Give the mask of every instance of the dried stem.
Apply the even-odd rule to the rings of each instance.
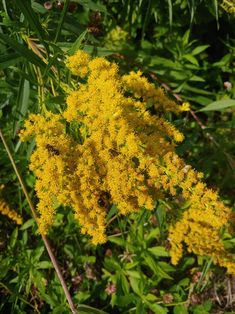
[[[61,285],[63,289],[70,308],[72,313],[74,314],[78,314],[78,312],[76,309],[69,291],[60,269],[59,265],[52,251],[51,245],[50,244],[46,236],[45,235],[41,235],[49,256],[60,281]],[[16,165],[9,148],[7,144],[1,129],[0,130],[0,137],[4,145],[6,151],[14,169],[23,191],[28,203],[31,210],[33,216],[37,224],[38,224],[38,220],[36,212],[32,202],[27,191],[26,187],[18,170]]]

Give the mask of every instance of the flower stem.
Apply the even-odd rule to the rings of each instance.
[[[46,236],[45,235],[41,235],[49,256],[60,281],[62,287],[72,313],[74,314],[78,314],[78,312],[76,309],[69,291],[60,269],[59,265],[54,254],[53,254],[51,246]],[[1,129],[0,130],[0,137],[10,160],[21,186],[30,208],[33,216],[38,225],[38,221],[37,216],[35,209],[27,191],[26,187],[18,170],[16,165],[6,141]]]

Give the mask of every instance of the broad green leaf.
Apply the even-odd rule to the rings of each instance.
[[[231,99],[223,99],[225,100],[216,101],[211,103],[205,107],[199,110],[200,111],[214,111],[218,110],[217,111],[232,107],[235,107],[235,100]]]

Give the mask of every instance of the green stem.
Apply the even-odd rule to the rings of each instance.
[[[52,249],[48,240],[46,236],[41,234],[44,244],[47,250],[49,256],[60,281],[62,287],[72,313],[74,314],[78,314],[78,312],[76,309],[69,291],[60,269],[59,265],[52,251]],[[16,165],[9,148],[7,144],[1,129],[0,130],[0,137],[2,141],[9,158],[12,164],[14,170],[16,174],[21,186],[28,203],[31,210],[33,216],[37,224],[38,224],[38,220],[37,215],[32,202],[27,191],[26,187],[18,170]]]

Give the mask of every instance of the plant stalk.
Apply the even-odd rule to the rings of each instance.
[[[46,236],[41,234],[44,244],[46,248],[51,261],[57,274],[64,292],[70,308],[72,313],[75,314],[79,314],[75,307],[67,286],[62,274],[58,263],[54,254],[53,254],[51,246]],[[0,137],[10,160],[21,186],[30,208],[33,216],[37,224],[38,224],[38,220],[36,212],[30,197],[27,191],[26,187],[18,170],[16,165],[6,141],[1,129],[0,130]]]

